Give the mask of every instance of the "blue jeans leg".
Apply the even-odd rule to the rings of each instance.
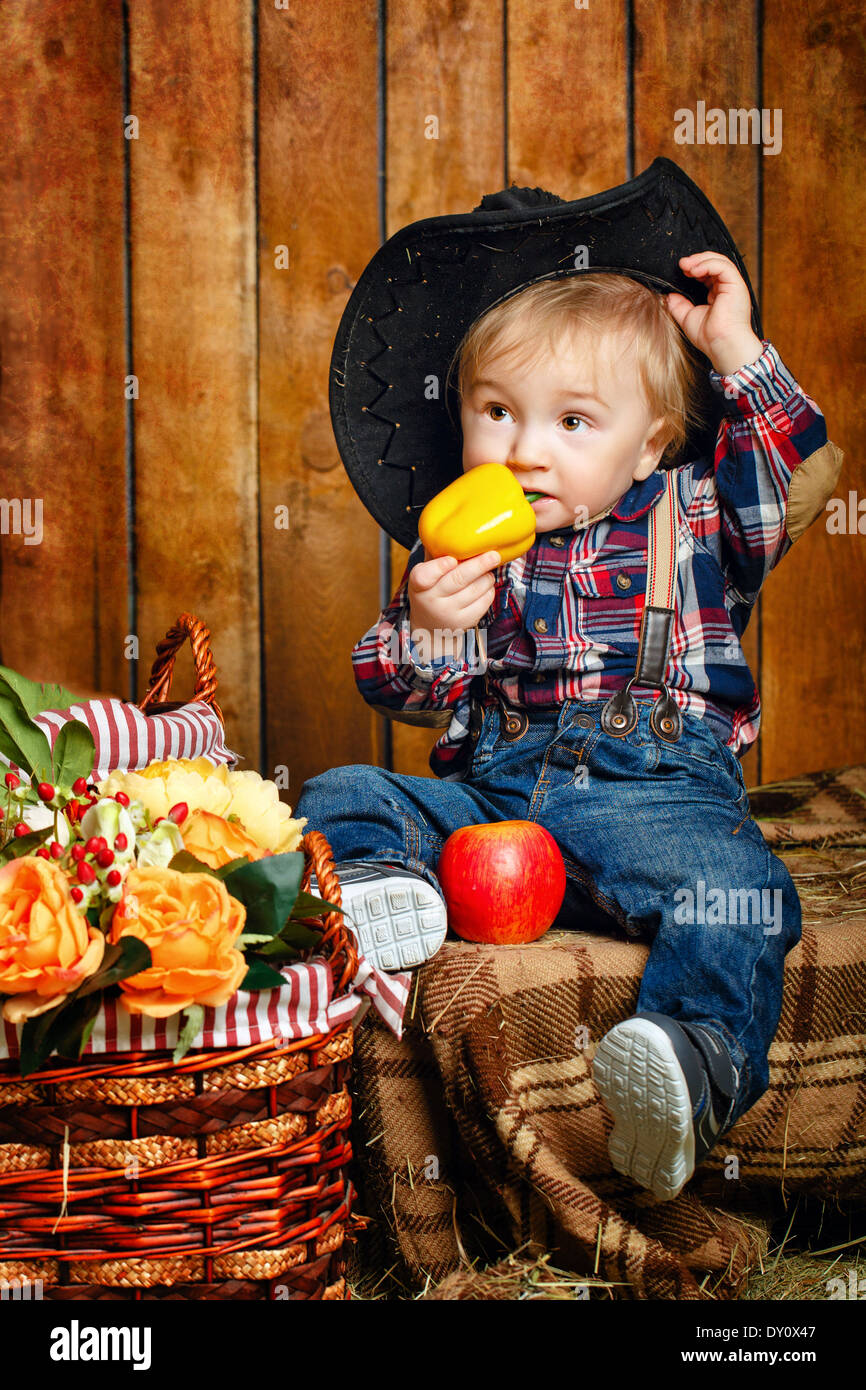
[[[629,932],[650,941],[650,951],[638,998],[638,1010],[659,1012],[677,1020],[701,1022],[716,1030],[728,1047],[741,1073],[734,1120],[768,1088],[768,1052],[781,1014],[784,956],[801,936],[801,909],[795,886],[783,862],[771,852],[751,816],[739,762],[700,719],[686,715],[681,740],[671,745],[657,737],[649,725],[650,702],[641,702],[637,727],[626,737],[609,736],[600,727],[601,701],[577,704],[573,715],[548,749],[529,807],[529,815],[545,825],[560,843],[568,868]],[[494,777],[502,750],[496,743],[483,769],[485,779]]]
[[[328,838],[336,860],[361,859],[405,866],[420,874],[441,893],[435,871],[444,842],[455,829],[503,818],[478,790],[469,784],[391,772],[372,765],[347,765],[327,771],[305,782],[294,815],[308,817],[307,830],[318,830]]]

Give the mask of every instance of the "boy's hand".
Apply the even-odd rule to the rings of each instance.
[[[412,639],[424,649],[426,639],[432,639],[432,656],[454,654],[457,634],[475,626],[492,604],[495,593],[495,583],[492,571],[500,564],[500,554],[494,550],[460,562],[453,556],[443,556],[417,564],[410,572],[408,583]]]
[[[680,258],[679,264],[684,273],[703,282],[709,288],[708,305],[695,305],[682,294],[671,292],[665,297],[669,310],[689,340],[709,358],[716,371],[728,375],[757,360],[764,347],[751,328],[751,301],[748,289],[739,271],[729,258],[718,252],[704,251]]]

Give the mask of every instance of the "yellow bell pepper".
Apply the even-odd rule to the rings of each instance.
[[[488,463],[473,467],[440,492],[424,507],[419,519],[419,535],[429,556],[453,555],[460,561],[490,550],[499,551],[501,564],[505,564],[528,550],[536,542],[535,514],[516,477],[504,464]]]

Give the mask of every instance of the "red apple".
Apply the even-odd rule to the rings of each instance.
[[[449,925],[464,940],[491,943],[526,943],[536,940],[546,932],[557,915],[565,896],[566,876],[561,852],[550,832],[533,821],[511,820],[465,826],[452,833],[443,846],[436,873],[448,907]]]

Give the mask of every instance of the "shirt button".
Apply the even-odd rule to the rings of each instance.
[[[534,620],[533,627],[535,631],[542,634],[548,632],[548,626],[547,622],[542,616]]]
[[[624,573],[619,573],[616,578],[616,583],[619,588],[624,590],[630,588],[631,584],[631,580],[630,576]]]
[[[559,536],[553,536],[550,540],[551,545],[558,548],[563,548],[565,544],[564,538]]]

